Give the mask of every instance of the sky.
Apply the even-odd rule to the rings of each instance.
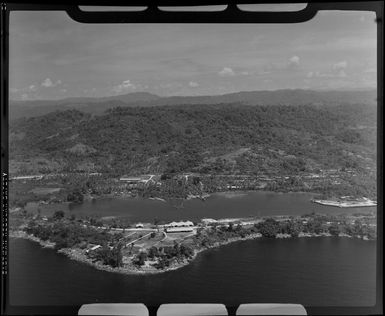
[[[85,24],[73,21],[65,12],[34,12],[11,12],[9,38],[10,51],[9,74],[10,100],[60,99],[70,97],[99,97],[146,91],[162,96],[183,95],[213,95],[244,91],[288,89],[347,90],[376,88],[376,27],[374,12],[359,12],[325,11],[316,15],[311,21],[294,24]]]

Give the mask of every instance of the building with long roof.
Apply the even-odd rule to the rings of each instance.
[[[176,222],[174,221],[170,223],[165,225],[164,226],[166,230],[166,232],[172,233],[173,232],[193,232],[194,223],[190,221],[184,221]]]

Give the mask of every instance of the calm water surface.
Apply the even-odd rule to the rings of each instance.
[[[370,306],[375,304],[375,282],[376,242],[353,239],[326,237],[322,238],[275,240],[264,239],[239,242],[201,253],[191,264],[178,270],[157,275],[131,276],[101,271],[69,259],[49,249],[43,249],[36,243],[20,239],[11,239],[10,250],[10,297],[12,305],[76,305],[95,302],[142,302],[150,306],[168,302],[221,302],[230,306],[251,302],[281,302],[300,303],[306,306]]]
[[[202,218],[215,218],[259,216],[276,215],[298,215],[307,214],[312,212],[323,213],[347,213],[368,212],[375,211],[377,207],[351,208],[346,209],[320,205],[310,202],[315,195],[306,193],[289,193],[261,192],[251,191],[249,192],[235,192],[219,193],[211,195],[205,202],[198,199],[170,203],[154,200],[134,198],[118,199],[103,199],[91,201],[87,201],[79,205],[73,205],[66,210],[77,215],[110,216],[119,216],[130,217],[133,222],[142,221],[153,222],[155,218],[166,221],[181,220],[199,220]],[[47,214],[58,209],[56,205],[49,205],[44,208],[42,214]],[[65,206],[59,206],[65,210]],[[30,209],[34,209],[33,204]]]

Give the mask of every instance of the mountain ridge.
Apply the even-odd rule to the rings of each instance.
[[[57,110],[76,109],[88,113],[99,115],[108,109],[120,106],[123,107],[144,107],[174,105],[211,104],[221,104],[238,103],[246,105],[310,105],[364,104],[376,104],[376,90],[372,89],[364,90],[326,90],[283,89],[279,90],[271,90],[243,91],[218,95],[186,96],[167,96],[163,97],[147,92],[135,92],[121,95],[96,98],[84,97],[77,97],[58,100],[46,100],[18,101],[10,100],[10,119],[14,119],[22,117],[31,117],[43,115]]]

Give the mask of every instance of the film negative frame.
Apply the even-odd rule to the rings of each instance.
[[[377,264],[376,305],[371,307],[329,307],[305,306],[308,314],[321,315],[327,314],[340,315],[374,315],[383,313],[383,251],[383,149],[382,145],[383,135],[383,19],[384,2],[380,1],[343,1],[338,2],[324,1],[320,2],[308,1],[289,1],[285,0],[277,1],[226,1],[214,0],[208,1],[200,0],[194,1],[186,0],[182,2],[162,0],[152,1],[133,1],[125,2],[113,0],[107,1],[97,0],[69,1],[56,1],[55,5],[48,0],[41,0],[34,4],[16,0],[1,4],[1,165],[2,175],[1,179],[2,191],[1,201],[2,215],[2,291],[1,306],[3,314],[36,314],[63,315],[76,314],[80,306],[9,306],[8,250],[8,120],[9,110],[8,97],[9,86],[8,81],[9,71],[8,36],[10,13],[16,11],[64,11],[75,21],[82,23],[224,23],[247,23],[251,24],[266,23],[299,23],[311,20],[320,10],[338,10],[371,11],[376,14],[377,30],[377,191],[378,195],[377,220],[378,237],[377,242]],[[257,4],[259,3],[308,3],[304,9],[292,12],[249,12],[238,9],[237,4]],[[201,5],[228,5],[224,11],[204,12],[172,12],[159,10],[157,6],[199,6]],[[88,12],[80,10],[79,5],[106,6],[147,6],[145,11]],[[147,306],[151,315],[155,315],[159,306]],[[227,306],[230,315],[235,315],[237,306]]]

